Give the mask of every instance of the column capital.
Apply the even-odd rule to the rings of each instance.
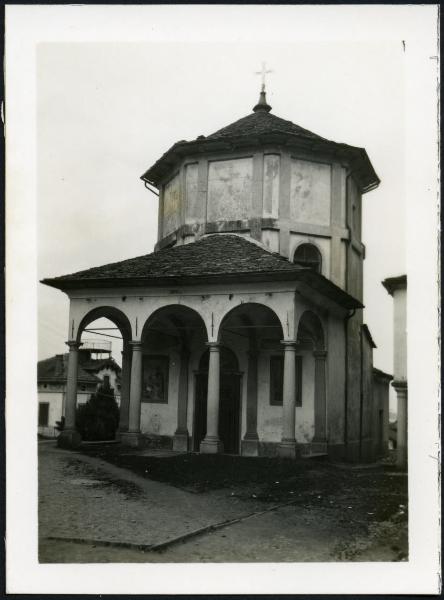
[[[70,351],[73,350],[77,350],[84,344],[81,342],[79,342],[75,340],[70,340],[64,343],[69,347]]]
[[[287,351],[296,351],[297,341],[295,340],[281,340],[280,344],[281,343],[284,347],[284,350]]]
[[[205,344],[209,349],[210,352],[219,350],[221,346],[220,342],[206,342]]]
[[[315,350],[313,353],[313,355],[316,359],[321,360],[325,360],[327,356],[327,351],[323,350]]]
[[[391,384],[393,388],[402,390],[403,389],[407,389],[407,381],[405,380],[393,380],[391,383]]]
[[[139,340],[135,341],[129,341],[128,344],[133,350],[140,351],[142,348],[142,342]]]

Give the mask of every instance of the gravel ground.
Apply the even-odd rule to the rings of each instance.
[[[201,464],[199,456],[188,455],[165,457],[136,454],[135,467],[131,470],[131,454],[120,455],[115,446],[109,454],[101,448],[85,454],[60,450],[51,443],[41,443],[39,447],[39,558],[41,562],[283,562],[380,560],[385,561],[407,560],[407,538],[406,477],[389,470],[337,468],[328,465],[307,463],[289,468],[288,464],[255,463],[251,480],[247,479],[249,463],[239,457],[216,459],[218,468],[205,458]],[[162,551],[140,550],[137,545],[147,546],[164,542],[206,526],[241,517],[240,522],[172,544]],[[112,459],[120,465],[125,460],[125,468],[111,464]],[[117,547],[116,544],[127,544],[133,547]],[[215,477],[208,479],[212,468]]]

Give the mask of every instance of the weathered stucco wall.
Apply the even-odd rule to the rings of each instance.
[[[280,168],[280,156],[275,154],[266,154],[263,159],[264,163],[263,168],[263,217],[279,218],[279,190]]]
[[[374,375],[373,380],[373,402],[374,406],[373,417],[373,433],[374,453],[375,457],[387,454],[388,449],[389,431],[389,379]]]
[[[266,442],[280,442],[282,437],[282,425],[283,407],[270,405],[270,357],[274,352],[264,352],[260,354],[258,366],[258,429],[260,440]],[[314,359],[310,351],[301,351],[296,354],[302,355],[302,406],[296,408],[296,424],[295,429],[297,443],[308,443],[314,435]]]
[[[198,163],[187,164],[185,168],[185,191],[186,201],[185,222],[190,224],[195,223],[200,223],[204,221],[204,217],[202,209],[199,204],[198,189]]]
[[[360,418],[361,392],[361,350],[360,333],[362,322],[362,311],[358,311],[348,322],[348,343],[347,394],[347,409],[346,413],[347,425],[347,459],[359,461]]]
[[[290,190],[291,216],[292,221],[304,223],[309,223],[317,225],[330,225],[331,181],[331,166],[326,164],[310,162],[297,159],[291,159],[291,186]]]
[[[373,455],[374,447],[372,438],[374,434],[373,429],[374,410],[373,399],[373,350],[369,340],[362,329],[362,378],[361,385],[362,403],[361,426],[361,460],[368,461],[373,459]]]
[[[181,203],[180,192],[180,179],[179,175],[175,175],[164,187],[163,192],[163,235],[165,236],[177,229],[180,223],[180,207]]]
[[[328,321],[328,340],[327,350],[328,354],[327,371],[327,436],[329,444],[340,446],[344,445],[344,425],[345,395],[344,391],[345,383],[345,332],[343,319],[330,317]]]
[[[229,160],[209,162],[208,178],[207,221],[230,220],[246,219],[250,216],[252,207],[252,189],[253,161],[251,157]]]

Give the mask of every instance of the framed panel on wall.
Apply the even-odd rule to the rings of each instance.
[[[143,357],[143,370],[142,393],[142,401],[149,403],[168,403],[168,386],[169,360],[168,356],[159,356],[149,355]]]

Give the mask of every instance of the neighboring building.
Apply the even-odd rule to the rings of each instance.
[[[407,468],[408,450],[408,438],[407,434],[408,418],[408,393],[407,370],[407,275],[399,276],[385,279],[382,284],[394,300],[394,377],[392,385],[396,391],[397,397],[397,421],[396,425],[397,435],[397,462],[399,467],[403,468]]]
[[[333,142],[272,114],[263,89],[251,114],[206,137],[177,142],[141,177],[146,186],[159,189],[158,241],[153,254],[42,281],[65,292],[70,297],[70,375],[67,393],[67,428],[58,443],[74,447],[80,440],[73,427],[79,344],[83,330],[100,316],[112,320],[119,328],[124,339],[120,427],[122,443],[137,446],[148,436],[161,435],[170,437],[175,450],[287,456],[329,454],[332,458],[356,461],[374,459],[380,436],[373,399],[372,339],[362,317],[364,246],[361,237],[362,195],[378,186],[379,180],[364,149]]]
[[[376,433],[373,437],[374,449],[374,454],[375,458],[382,457],[388,454],[390,437],[389,408],[389,385],[393,378],[392,376],[378,369],[373,368],[373,399],[374,403],[373,410],[373,431]]]
[[[65,414],[66,393],[68,370],[68,353],[57,355],[38,362],[38,433],[45,437],[57,437],[59,433],[56,426]],[[111,356],[109,342],[85,342],[79,353],[79,362],[77,378],[77,390],[76,405],[85,403],[101,384],[107,381],[114,390],[116,401],[120,404],[120,367]],[[93,353],[108,354],[105,358],[92,358]]]

